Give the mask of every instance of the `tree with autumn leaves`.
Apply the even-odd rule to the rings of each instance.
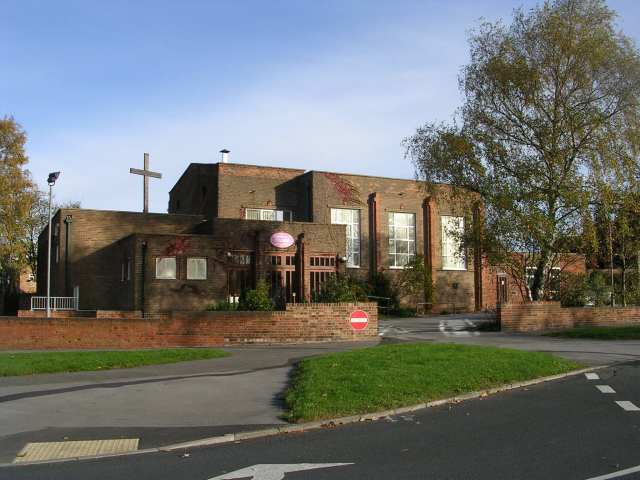
[[[490,263],[502,266],[516,278],[523,278],[527,298],[541,300],[549,289],[549,272],[558,264],[563,252],[587,250],[589,224],[593,224],[594,213],[608,190],[631,199],[638,198],[640,171],[640,55],[632,40],[616,29],[614,12],[601,0],[550,0],[530,10],[516,9],[510,25],[486,22],[470,34],[470,63],[463,68],[459,81],[464,103],[451,123],[428,123],[406,140],[407,154],[414,162],[419,177],[431,183],[448,183],[458,192],[476,191],[483,203],[482,248]],[[627,222],[619,231],[631,228],[634,222]]]
[[[25,131],[12,117],[6,116],[0,119],[0,295],[17,294],[14,290],[20,274],[27,266],[35,273],[37,265],[37,255],[38,237],[48,223],[48,199],[46,194],[38,189],[26,168],[28,160],[25,150],[27,138]],[[61,207],[76,208],[80,206],[79,202],[70,202],[63,205],[53,204],[54,211]]]
[[[25,241],[30,231],[32,220],[31,211],[37,199],[37,190],[26,167],[28,158],[25,152],[26,135],[23,129],[15,121],[12,117],[5,117],[0,120],[0,277],[6,279],[14,279],[27,264],[28,254],[28,245]]]

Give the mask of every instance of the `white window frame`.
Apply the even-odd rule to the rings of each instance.
[[[361,240],[360,233],[361,227],[360,209],[331,208],[331,224],[346,225],[346,246],[347,268],[359,268],[361,265]],[[344,220],[344,214],[348,211],[349,220]]]
[[[156,272],[155,278],[162,280],[173,280],[177,278],[177,260],[175,256],[170,257],[156,257],[156,269],[155,274]],[[174,271],[173,276],[159,276],[159,268],[162,262],[169,260],[173,260]]]
[[[417,217],[414,212],[389,212],[388,222],[389,232],[389,249],[388,253],[390,269],[404,269],[406,265],[414,259],[416,255],[416,225]],[[401,222],[396,222],[396,217],[405,216],[413,218],[412,225],[401,225]],[[397,246],[398,242],[407,243],[407,252],[397,252]],[[406,263],[399,263],[397,258],[401,258],[406,255]],[[404,234],[398,236],[397,233],[404,231]]]
[[[465,222],[464,217],[458,216],[443,215],[441,218],[441,248],[442,270],[459,271],[467,271],[467,261],[465,252],[461,251],[462,239],[456,236],[464,234]]]
[[[527,266],[525,269],[525,278],[527,286],[531,289],[537,266]],[[545,269],[544,275],[549,277],[549,281],[551,281],[551,275],[557,275],[558,281],[558,288],[560,285],[560,277],[562,273],[560,266],[554,266],[549,269]],[[555,296],[559,295],[560,291],[558,290],[549,290],[546,292],[541,292],[544,294],[549,294]]]
[[[290,222],[291,218],[291,212],[280,209],[251,208],[250,208],[245,208],[244,219],[248,220],[261,221],[283,222],[286,216]],[[257,218],[249,218],[250,212],[256,214]],[[275,219],[271,217],[275,214]]]
[[[187,257],[187,280],[207,280],[207,257]],[[190,264],[193,264],[193,261],[202,261],[204,266],[204,276],[197,276],[193,274],[198,272],[196,267],[196,272],[193,272],[190,267]]]

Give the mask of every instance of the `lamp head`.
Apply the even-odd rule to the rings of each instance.
[[[49,186],[53,186],[59,177],[61,172],[59,171],[55,172],[53,172],[49,173],[48,177],[47,182]]]

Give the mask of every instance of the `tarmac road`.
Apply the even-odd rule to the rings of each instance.
[[[500,332],[485,332],[469,331],[469,327],[492,320],[489,315],[481,314],[462,314],[430,317],[385,319],[380,322],[380,329],[383,339],[390,341],[419,342],[439,342],[494,346],[532,351],[540,351],[552,353],[588,365],[607,365],[619,362],[640,361],[640,340],[605,341],[546,337],[535,334],[515,334]]]
[[[419,413],[301,434],[273,437],[180,452],[147,454],[41,465],[0,468],[0,480],[45,479],[50,480],[177,479],[194,480],[248,478],[245,468],[265,464],[254,468],[255,478],[264,480],[327,479],[337,480],[372,479],[530,479],[603,480],[608,479],[639,480],[640,473],[640,411],[625,410],[616,401],[627,401],[640,406],[640,361],[598,371],[598,379],[590,380],[583,375],[498,394],[485,398],[424,410]],[[349,464],[277,475],[275,464],[292,465],[284,469],[299,469],[310,463]],[[602,393],[597,386],[607,385],[616,393]]]

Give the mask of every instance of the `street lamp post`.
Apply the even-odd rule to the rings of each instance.
[[[51,245],[52,235],[51,231],[52,213],[52,189],[61,172],[58,171],[50,173],[47,180],[49,187],[48,218],[48,237],[47,272],[47,295],[46,302],[47,300],[46,313],[48,319],[51,315],[50,278],[51,276]]]

